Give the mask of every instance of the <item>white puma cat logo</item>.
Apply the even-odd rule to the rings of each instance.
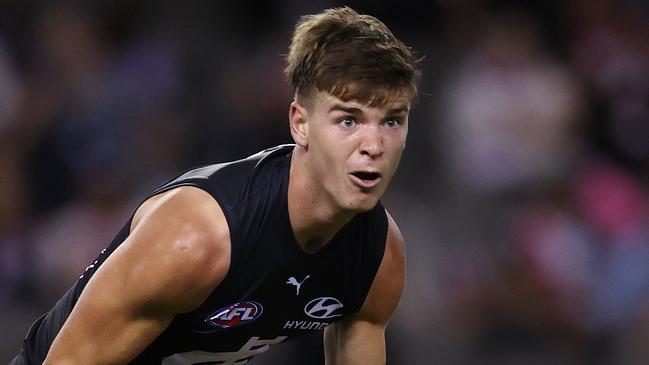
[[[286,283],[286,284],[295,285],[297,290],[296,295],[299,295],[300,288],[303,283],[311,276],[309,275],[307,275],[302,281],[298,283],[296,278],[292,276],[290,277]]]

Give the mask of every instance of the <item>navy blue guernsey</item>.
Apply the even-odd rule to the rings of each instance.
[[[231,261],[228,273],[222,282],[199,307],[190,312],[176,316],[167,328],[130,364],[241,364],[273,345],[325,327],[359,311],[364,302],[384,254],[387,232],[387,216],[380,202],[371,211],[357,215],[333,237],[331,241],[316,253],[306,253],[299,246],[294,237],[288,214],[287,191],[293,145],[282,145],[237,161],[206,166],[185,173],[153,192],[151,196],[182,186],[195,186],[207,192],[221,205],[230,230],[231,244]],[[15,364],[41,364],[53,340],[72,310],[88,281],[105,260],[129,235],[132,216],[112,242],[86,270],[76,283],[56,304],[54,308],[35,322],[25,339],[23,350],[15,360]]]

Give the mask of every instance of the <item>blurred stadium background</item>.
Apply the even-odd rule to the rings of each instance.
[[[455,0],[379,2],[314,0],[210,2],[136,1],[68,1],[4,0],[0,4],[0,360],[6,363],[16,353],[31,322],[57,300],[120,227],[143,195],[180,171],[199,164],[235,159],[275,144],[291,142],[286,120],[291,91],[282,76],[283,60],[297,16],[344,4],[381,18],[396,34],[421,54],[424,77],[419,102],[411,114],[409,143],[399,173],[383,202],[397,219],[407,240],[408,278],[406,293],[388,331],[388,364],[648,364],[649,355],[649,2],[642,0],[497,1]],[[321,363],[320,337],[314,336],[272,350],[252,363],[267,364]]]

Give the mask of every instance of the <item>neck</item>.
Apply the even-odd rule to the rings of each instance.
[[[321,187],[317,181],[309,172],[307,159],[303,148],[296,146],[292,158],[290,170],[288,192],[288,206],[289,216],[294,235],[300,247],[306,252],[313,253],[324,247],[342,227],[349,223],[356,213],[340,209]]]

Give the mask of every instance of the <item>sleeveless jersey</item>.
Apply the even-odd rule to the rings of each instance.
[[[231,264],[224,280],[199,307],[190,312],[178,315],[162,333],[130,364],[242,364],[273,345],[325,327],[359,311],[364,302],[384,254],[387,232],[387,216],[380,203],[369,212],[358,214],[317,253],[304,253],[295,239],[289,219],[287,197],[289,173],[293,145],[282,145],[234,162],[211,165],[186,172],[154,192],[151,196],[182,186],[194,186],[208,192],[219,204],[224,213],[230,230],[231,244]],[[35,322],[24,341],[23,350],[14,364],[41,364],[52,342],[73,308],[88,281],[105,260],[129,236],[132,217],[112,242],[86,270],[77,282],[56,304],[53,309]]]

